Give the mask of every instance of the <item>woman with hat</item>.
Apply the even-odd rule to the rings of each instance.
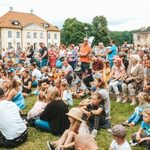
[[[73,140],[78,133],[79,131],[80,125],[82,121],[81,119],[82,115],[82,113],[80,109],[78,108],[71,108],[69,112],[65,115],[67,115],[70,122],[70,126],[69,129],[65,130],[65,131],[59,140],[50,144],[50,142],[47,142],[49,149],[54,149],[52,148],[57,147],[58,150],[60,149],[73,147],[74,146],[74,142]]]

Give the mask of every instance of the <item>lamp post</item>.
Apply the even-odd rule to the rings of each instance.
[[[84,27],[85,32],[86,34],[86,38],[88,38],[87,32],[88,28],[89,27]]]

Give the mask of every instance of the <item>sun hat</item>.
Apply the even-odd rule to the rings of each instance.
[[[71,108],[69,112],[65,114],[79,121],[82,121],[81,116],[82,118],[82,113],[80,109],[78,108]]]
[[[125,127],[119,124],[120,125],[116,125],[112,127],[111,132],[113,136],[114,134],[114,136],[122,138],[126,136],[126,132]]]

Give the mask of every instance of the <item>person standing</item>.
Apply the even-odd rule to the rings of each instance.
[[[43,67],[47,65],[48,59],[48,50],[44,43],[40,42],[42,43],[39,43],[40,47],[41,47],[40,52],[41,58],[41,62],[40,67]]]
[[[82,75],[84,75],[85,71],[89,69],[90,67],[90,61],[89,57],[91,50],[91,48],[88,43],[88,39],[86,38],[84,38],[84,40],[83,44],[80,49],[79,55],[81,63],[81,67]]]
[[[111,69],[113,65],[113,60],[114,58],[117,54],[117,48],[115,44],[115,41],[113,40],[109,43],[111,43],[111,48],[106,51],[108,55],[108,59],[110,64]]]

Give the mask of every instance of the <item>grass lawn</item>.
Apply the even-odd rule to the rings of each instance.
[[[31,127],[30,126],[28,132],[29,134],[28,141],[24,144],[14,150],[47,150],[47,148],[46,141],[48,140],[53,141],[59,138],[60,137],[56,137],[49,133],[43,132]],[[118,124],[122,122],[134,111],[134,107],[132,107],[128,104],[119,104],[114,101],[111,101],[111,124],[113,125]],[[101,149],[102,150],[108,150],[109,148],[109,146],[112,140],[111,134],[106,131],[108,130],[102,130],[98,132],[97,140],[98,144]],[[26,109],[23,111],[26,113],[31,109],[36,100],[36,97],[34,96],[31,97],[26,99]],[[131,128],[126,128],[127,130],[127,139],[129,142],[131,134],[138,130],[139,126],[139,124],[137,127]],[[133,147],[132,150],[147,150],[142,147]],[[75,100],[75,105],[76,107],[79,102],[79,100]]]

